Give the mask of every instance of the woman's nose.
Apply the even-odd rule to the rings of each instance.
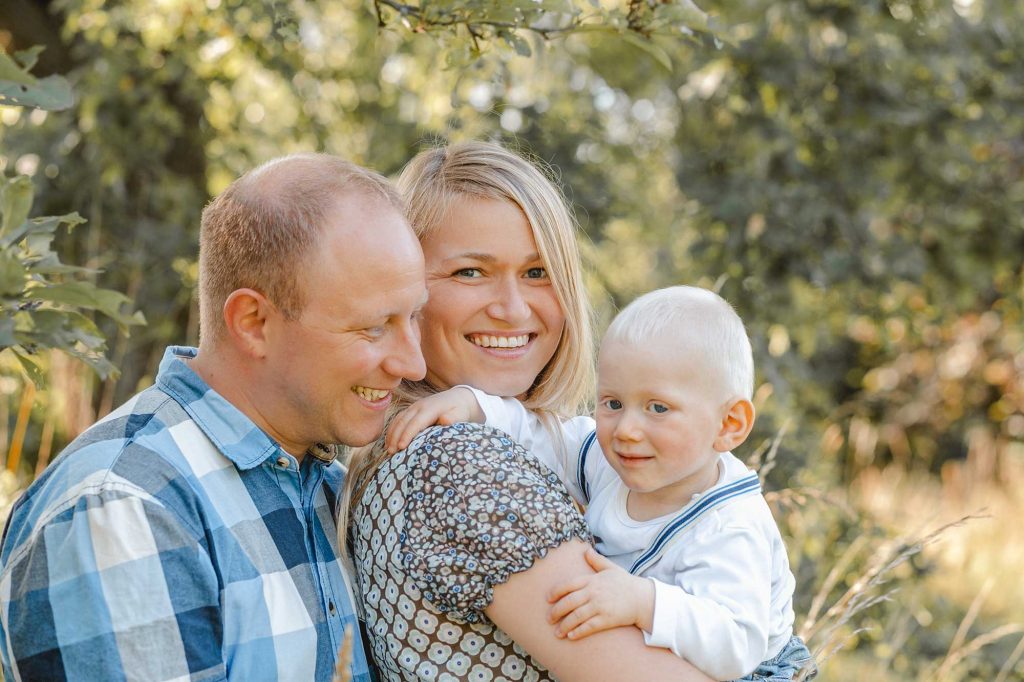
[[[512,324],[520,324],[526,322],[531,317],[531,307],[517,278],[503,281],[496,287],[493,299],[487,308],[487,312],[490,317]]]

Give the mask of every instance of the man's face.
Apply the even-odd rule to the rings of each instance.
[[[277,315],[275,331],[268,336],[267,354],[269,379],[281,396],[272,433],[291,454],[300,455],[314,442],[335,443],[357,446],[369,443],[382,432],[385,412],[392,398],[392,391],[404,379],[421,380],[426,372],[419,346],[418,314],[426,299],[424,263],[420,246],[401,213],[378,198],[355,193],[342,196],[326,217],[323,236],[307,262],[297,263],[299,283],[304,287],[306,304],[297,320],[285,320]]]

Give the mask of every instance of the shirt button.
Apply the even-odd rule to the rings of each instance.
[[[329,600],[329,612],[331,616],[335,615],[336,609],[333,600]]]
[[[289,461],[287,457],[282,456],[277,459],[277,463],[279,467],[287,469],[289,465]]]

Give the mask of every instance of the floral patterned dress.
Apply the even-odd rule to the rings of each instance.
[[[548,672],[488,619],[483,612],[493,598],[493,586],[528,568],[549,549],[575,537],[590,542],[587,526],[557,476],[502,432],[471,423],[424,430],[406,449],[379,466],[355,509],[351,522],[358,602],[362,602],[374,658],[385,680],[495,681],[516,680],[533,681],[552,680]]]

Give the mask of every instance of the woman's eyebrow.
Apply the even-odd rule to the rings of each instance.
[[[486,262],[493,262],[498,259],[493,255],[488,253],[474,252],[466,252],[457,254],[444,259],[444,263],[449,261],[465,259]]]
[[[490,253],[476,252],[463,252],[465,253],[456,254],[444,259],[443,262],[447,262],[465,259],[488,263],[492,263],[498,260],[496,256]],[[524,263],[533,263],[541,260],[540,253],[532,253],[523,260]]]

